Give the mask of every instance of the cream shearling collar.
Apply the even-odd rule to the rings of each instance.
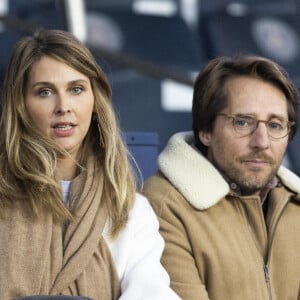
[[[220,201],[224,196],[228,194],[230,189],[227,183],[216,168],[198,151],[192,146],[194,139],[192,132],[181,132],[173,135],[164,149],[158,157],[158,166],[161,171],[188,201],[192,205],[197,209],[202,210],[208,209]],[[289,170],[282,166],[281,166],[277,174],[283,184],[296,193],[300,193],[300,178]]]

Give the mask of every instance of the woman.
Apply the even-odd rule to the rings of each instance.
[[[135,192],[134,176],[128,162],[126,148],[120,135],[111,104],[111,92],[107,79],[87,48],[69,33],[56,30],[40,30],[32,36],[21,39],[16,45],[9,64],[3,88],[3,110],[0,126],[0,161],[1,165],[0,184],[0,266],[0,294],[2,300],[31,295],[61,295],[85,296],[95,299],[179,299],[169,287],[169,278],[159,262],[164,243],[158,232],[158,222],[146,199]]]

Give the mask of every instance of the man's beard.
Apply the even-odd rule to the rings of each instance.
[[[248,150],[248,153],[243,154],[239,154],[237,150],[233,150],[220,142],[215,144],[208,152],[207,157],[228,181],[236,184],[244,195],[250,195],[259,191],[263,188],[276,176],[284,155],[284,151],[282,151],[281,156],[278,152],[276,158],[275,158],[263,149],[256,149]]]
[[[229,178],[231,180],[238,185],[241,190],[243,195],[249,195],[255,193],[259,191],[268,184],[271,180],[277,173],[280,164],[276,164],[276,162],[270,157],[262,153],[253,153],[246,156],[239,157],[236,161],[238,165],[235,169],[235,164],[232,169],[227,170],[226,174]],[[262,174],[263,171],[261,167],[259,167],[256,173],[254,168],[252,171],[248,170],[244,171],[244,168],[238,168],[249,161],[254,161],[256,160],[263,161],[268,169],[270,169],[269,173]]]

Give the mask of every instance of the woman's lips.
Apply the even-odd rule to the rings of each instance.
[[[57,123],[53,125],[53,130],[55,135],[61,137],[66,137],[70,136],[74,133],[75,127],[76,126],[72,123],[68,123],[64,122],[65,123]]]

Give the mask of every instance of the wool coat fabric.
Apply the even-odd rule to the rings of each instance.
[[[171,276],[171,287],[185,300],[300,300],[300,179],[290,171],[281,166],[278,173],[279,184],[268,193],[268,214],[264,217],[260,197],[256,195],[241,197],[234,193],[218,171],[193,145],[193,134],[189,132],[174,134],[158,159],[159,172],[146,181],[143,191],[150,201],[159,219],[161,233],[165,239],[166,245],[161,261]]]
[[[109,249],[105,240],[102,235],[107,218],[103,195],[103,178],[101,170],[97,169],[96,164],[91,156],[82,172],[74,179],[73,186],[70,192],[70,206],[74,213],[74,220],[64,225],[53,221],[52,214],[44,211],[42,216],[35,219],[28,212],[21,201],[16,201],[11,207],[7,208],[6,218],[0,218],[0,263],[1,267],[0,278],[0,300],[7,300],[15,299],[22,296],[39,295],[60,295],[87,296],[95,300],[110,299],[118,299],[120,294],[120,285],[118,275]]]
[[[65,227],[54,222],[50,213],[45,212],[41,218],[34,220],[21,203],[17,202],[7,210],[6,219],[0,219],[0,300],[10,300],[32,295],[58,295],[87,296],[94,300],[111,300],[115,299],[124,300],[176,300],[180,299],[169,286],[170,282],[168,274],[162,266],[160,260],[164,246],[164,242],[160,234],[158,221],[148,201],[141,194],[136,194],[136,199],[134,205],[129,214],[128,222],[117,238],[112,239],[110,235],[110,221],[107,217],[106,210],[103,206],[103,179],[100,171],[96,170],[92,158],[89,158],[87,168],[71,183],[69,208],[76,213],[73,221]]]

